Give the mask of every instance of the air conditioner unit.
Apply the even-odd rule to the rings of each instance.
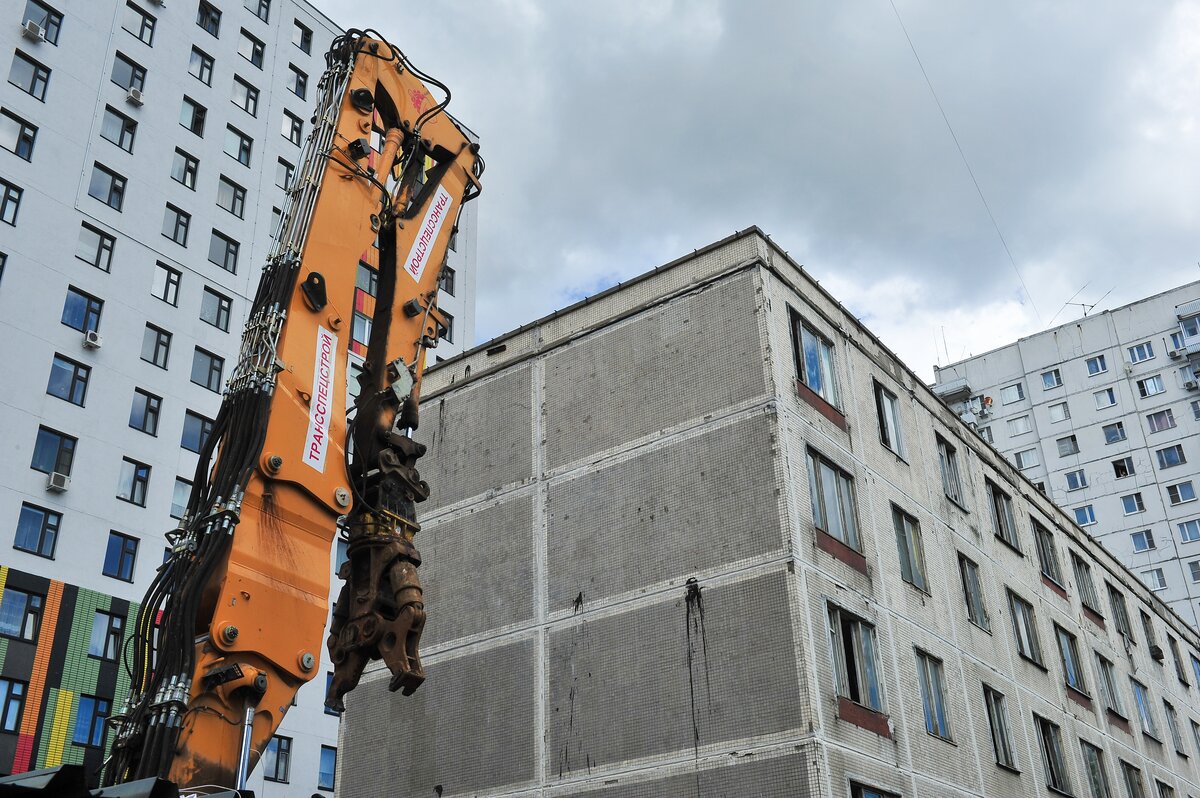
[[[26,38],[38,42],[44,41],[45,37],[44,31],[42,27],[32,20],[28,20],[22,26],[22,35]]]
[[[1190,380],[1185,380],[1184,385],[1185,389],[1192,390],[1197,390],[1200,386],[1197,381],[1197,380],[1194,379]]]
[[[142,106],[144,101],[142,91],[137,88],[129,88],[127,94],[126,101],[131,104],[137,106]]]
[[[48,473],[47,480],[46,489],[53,492],[62,492],[67,490],[70,483],[70,479],[68,475],[58,472]]]
[[[101,348],[103,339],[99,333],[93,330],[89,330],[84,333],[83,346],[89,349],[97,349]]]
[[[1169,349],[1167,353],[1170,359],[1179,359],[1183,354],[1177,349]]]

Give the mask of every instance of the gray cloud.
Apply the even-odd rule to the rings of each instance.
[[[376,27],[455,91],[452,110],[480,135],[488,167],[480,212],[478,334],[488,338],[751,224],[758,224],[867,322],[919,372],[929,375],[942,327],[952,359],[1039,329],[1033,303],[1046,323],[1085,282],[1080,299],[1091,302],[1112,287],[1109,308],[1195,277],[1200,95],[1200,11],[1196,4],[1039,3],[978,5],[896,0],[904,21],[1033,297],[1021,305],[1020,286],[934,103],[889,2],[619,1],[600,3],[465,0],[454,4],[411,4],[394,11],[365,0],[316,0],[339,24]],[[1068,307],[1059,323],[1080,312]]]

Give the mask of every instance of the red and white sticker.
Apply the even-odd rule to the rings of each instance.
[[[403,268],[414,280],[419,282],[428,262],[430,255],[443,223],[450,214],[453,199],[443,187],[439,186],[419,229],[419,232],[403,264]]]
[[[302,461],[319,472],[324,472],[331,420],[333,388],[335,381],[338,336],[318,325],[313,383],[310,404],[310,419]]]

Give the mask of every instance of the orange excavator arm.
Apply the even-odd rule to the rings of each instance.
[[[426,348],[435,345],[445,320],[437,308],[438,278],[463,203],[478,196],[483,165],[474,143],[445,111],[449,91],[413,67],[400,51],[370,32],[351,31],[334,41],[320,85],[313,130],[291,189],[280,232],[264,271],[245,330],[239,359],[200,461],[186,515],[172,535],[173,549],[142,604],[125,662],[132,675],[130,699],[111,723],[118,729],[103,783],[114,784],[157,775],[182,786],[217,785],[240,788],[291,705],[298,688],[321,671],[321,639],[328,613],[330,551],[339,528],[350,544],[327,646],[336,670],[327,703],[338,708],[370,659],[382,658],[393,672],[392,689],[411,693],[424,679],[418,647],[424,616],[417,566],[415,505],[429,494],[414,465],[425,449],[408,436],[417,424],[417,404]],[[358,263],[374,245],[378,245],[378,296],[355,405],[347,409],[347,366]],[[445,99],[434,98],[428,85],[440,87]]]

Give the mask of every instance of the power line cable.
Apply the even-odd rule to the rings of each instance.
[[[891,6],[937,107],[952,138],[962,161],[973,183],[979,197],[1004,249],[1011,266],[1017,277],[1041,326],[1041,317],[1033,298],[1014,259],[1004,236],[992,212],[984,194],[957,136],[935,90],[899,12],[894,0],[889,0]]]

